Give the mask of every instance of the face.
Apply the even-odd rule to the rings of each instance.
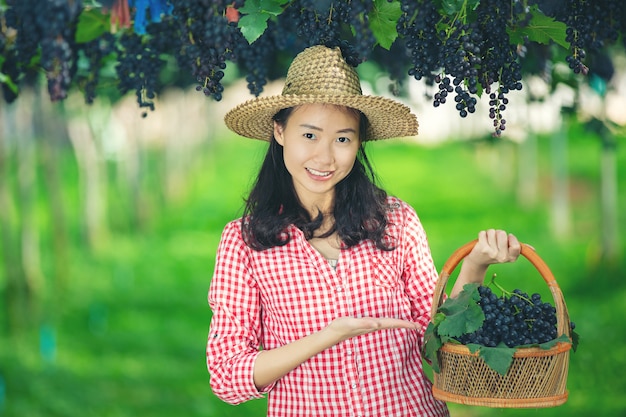
[[[351,172],[360,145],[359,136],[359,118],[354,112],[342,107],[320,104],[307,104],[295,108],[284,125],[274,123],[274,136],[283,149],[285,166],[292,176],[295,190],[302,205],[314,215],[320,210],[325,211],[330,209],[334,200],[335,186]]]

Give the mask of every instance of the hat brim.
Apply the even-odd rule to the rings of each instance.
[[[418,134],[418,120],[409,107],[397,101],[380,96],[358,95],[286,95],[260,97],[249,100],[235,107],[226,114],[224,119],[227,127],[239,135],[249,138],[270,141],[273,134],[273,117],[280,110],[305,104],[320,103],[349,107],[361,111],[368,118],[368,127],[365,140],[370,141],[375,140],[414,136]]]

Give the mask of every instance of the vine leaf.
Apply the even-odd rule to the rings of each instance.
[[[425,341],[423,351],[424,358],[429,362],[434,371],[438,373],[440,372],[439,363],[437,359],[437,351],[444,345],[441,339],[436,333],[436,326],[432,321],[428,326],[425,333],[424,339]]]
[[[0,85],[5,84],[13,93],[17,94],[19,90],[18,87],[13,80],[9,76],[5,74],[0,71]],[[0,56],[0,67],[1,67],[4,61],[4,57]]]
[[[531,10],[532,17],[527,26],[509,29],[509,35],[512,42],[520,44],[525,43],[525,39],[542,44],[549,44],[551,40],[566,49],[569,49],[569,44],[566,40],[566,26],[565,24],[545,15],[535,7]]]
[[[267,27],[267,22],[269,18],[269,15],[265,15],[258,13],[245,15],[241,17],[238,24],[243,35],[245,37],[249,44],[251,44],[259,38],[263,34]]]
[[[442,336],[457,337],[467,333],[471,333],[482,327],[485,317],[480,305],[476,304],[480,297],[477,289],[480,284],[466,284],[463,289],[456,298],[448,298],[441,306],[438,311],[446,315],[446,319],[439,322],[438,332]]]
[[[92,9],[84,9],[79,16],[75,38],[77,43],[85,43],[95,39],[107,32],[110,32],[110,18],[102,13],[99,9],[94,8]]]
[[[283,11],[282,5],[288,2],[285,0],[247,0],[244,6],[238,10],[244,15],[239,19],[238,25],[243,35],[250,45],[257,40],[267,29],[269,17],[280,15]]]
[[[379,45],[385,49],[389,50],[391,46],[398,36],[396,25],[398,19],[402,13],[399,1],[375,0],[373,8],[369,13],[370,27],[375,38]]]
[[[487,363],[489,367],[503,376],[505,376],[513,360],[513,356],[517,348],[509,348],[502,342],[495,347],[487,347],[475,344],[468,344],[467,346],[471,353],[478,351],[478,355]]]

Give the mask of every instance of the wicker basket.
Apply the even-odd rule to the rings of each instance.
[[[553,348],[547,350],[536,347],[518,348],[514,354],[513,361],[507,373],[503,376],[490,368],[477,353],[472,354],[466,346],[452,343],[445,343],[438,352],[440,372],[434,372],[433,395],[439,400],[469,405],[505,408],[538,408],[558,406],[564,403],[568,396],[566,385],[571,344],[558,342]],[[522,243],[521,254],[528,259],[541,275],[550,289],[555,302],[558,336],[565,334],[571,338],[570,322],[562,292],[548,267],[532,248]],[[443,300],[443,296],[449,276],[463,258],[469,254],[477,241],[473,241],[458,249],[447,261],[444,265],[435,289],[432,312],[432,318]]]

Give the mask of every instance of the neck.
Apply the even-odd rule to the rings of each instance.
[[[332,208],[325,208],[318,206],[314,206],[314,207],[306,209],[311,219],[316,219],[320,214],[320,212],[323,217],[323,221],[320,228],[326,230],[330,229],[334,223],[334,219],[333,212]]]

